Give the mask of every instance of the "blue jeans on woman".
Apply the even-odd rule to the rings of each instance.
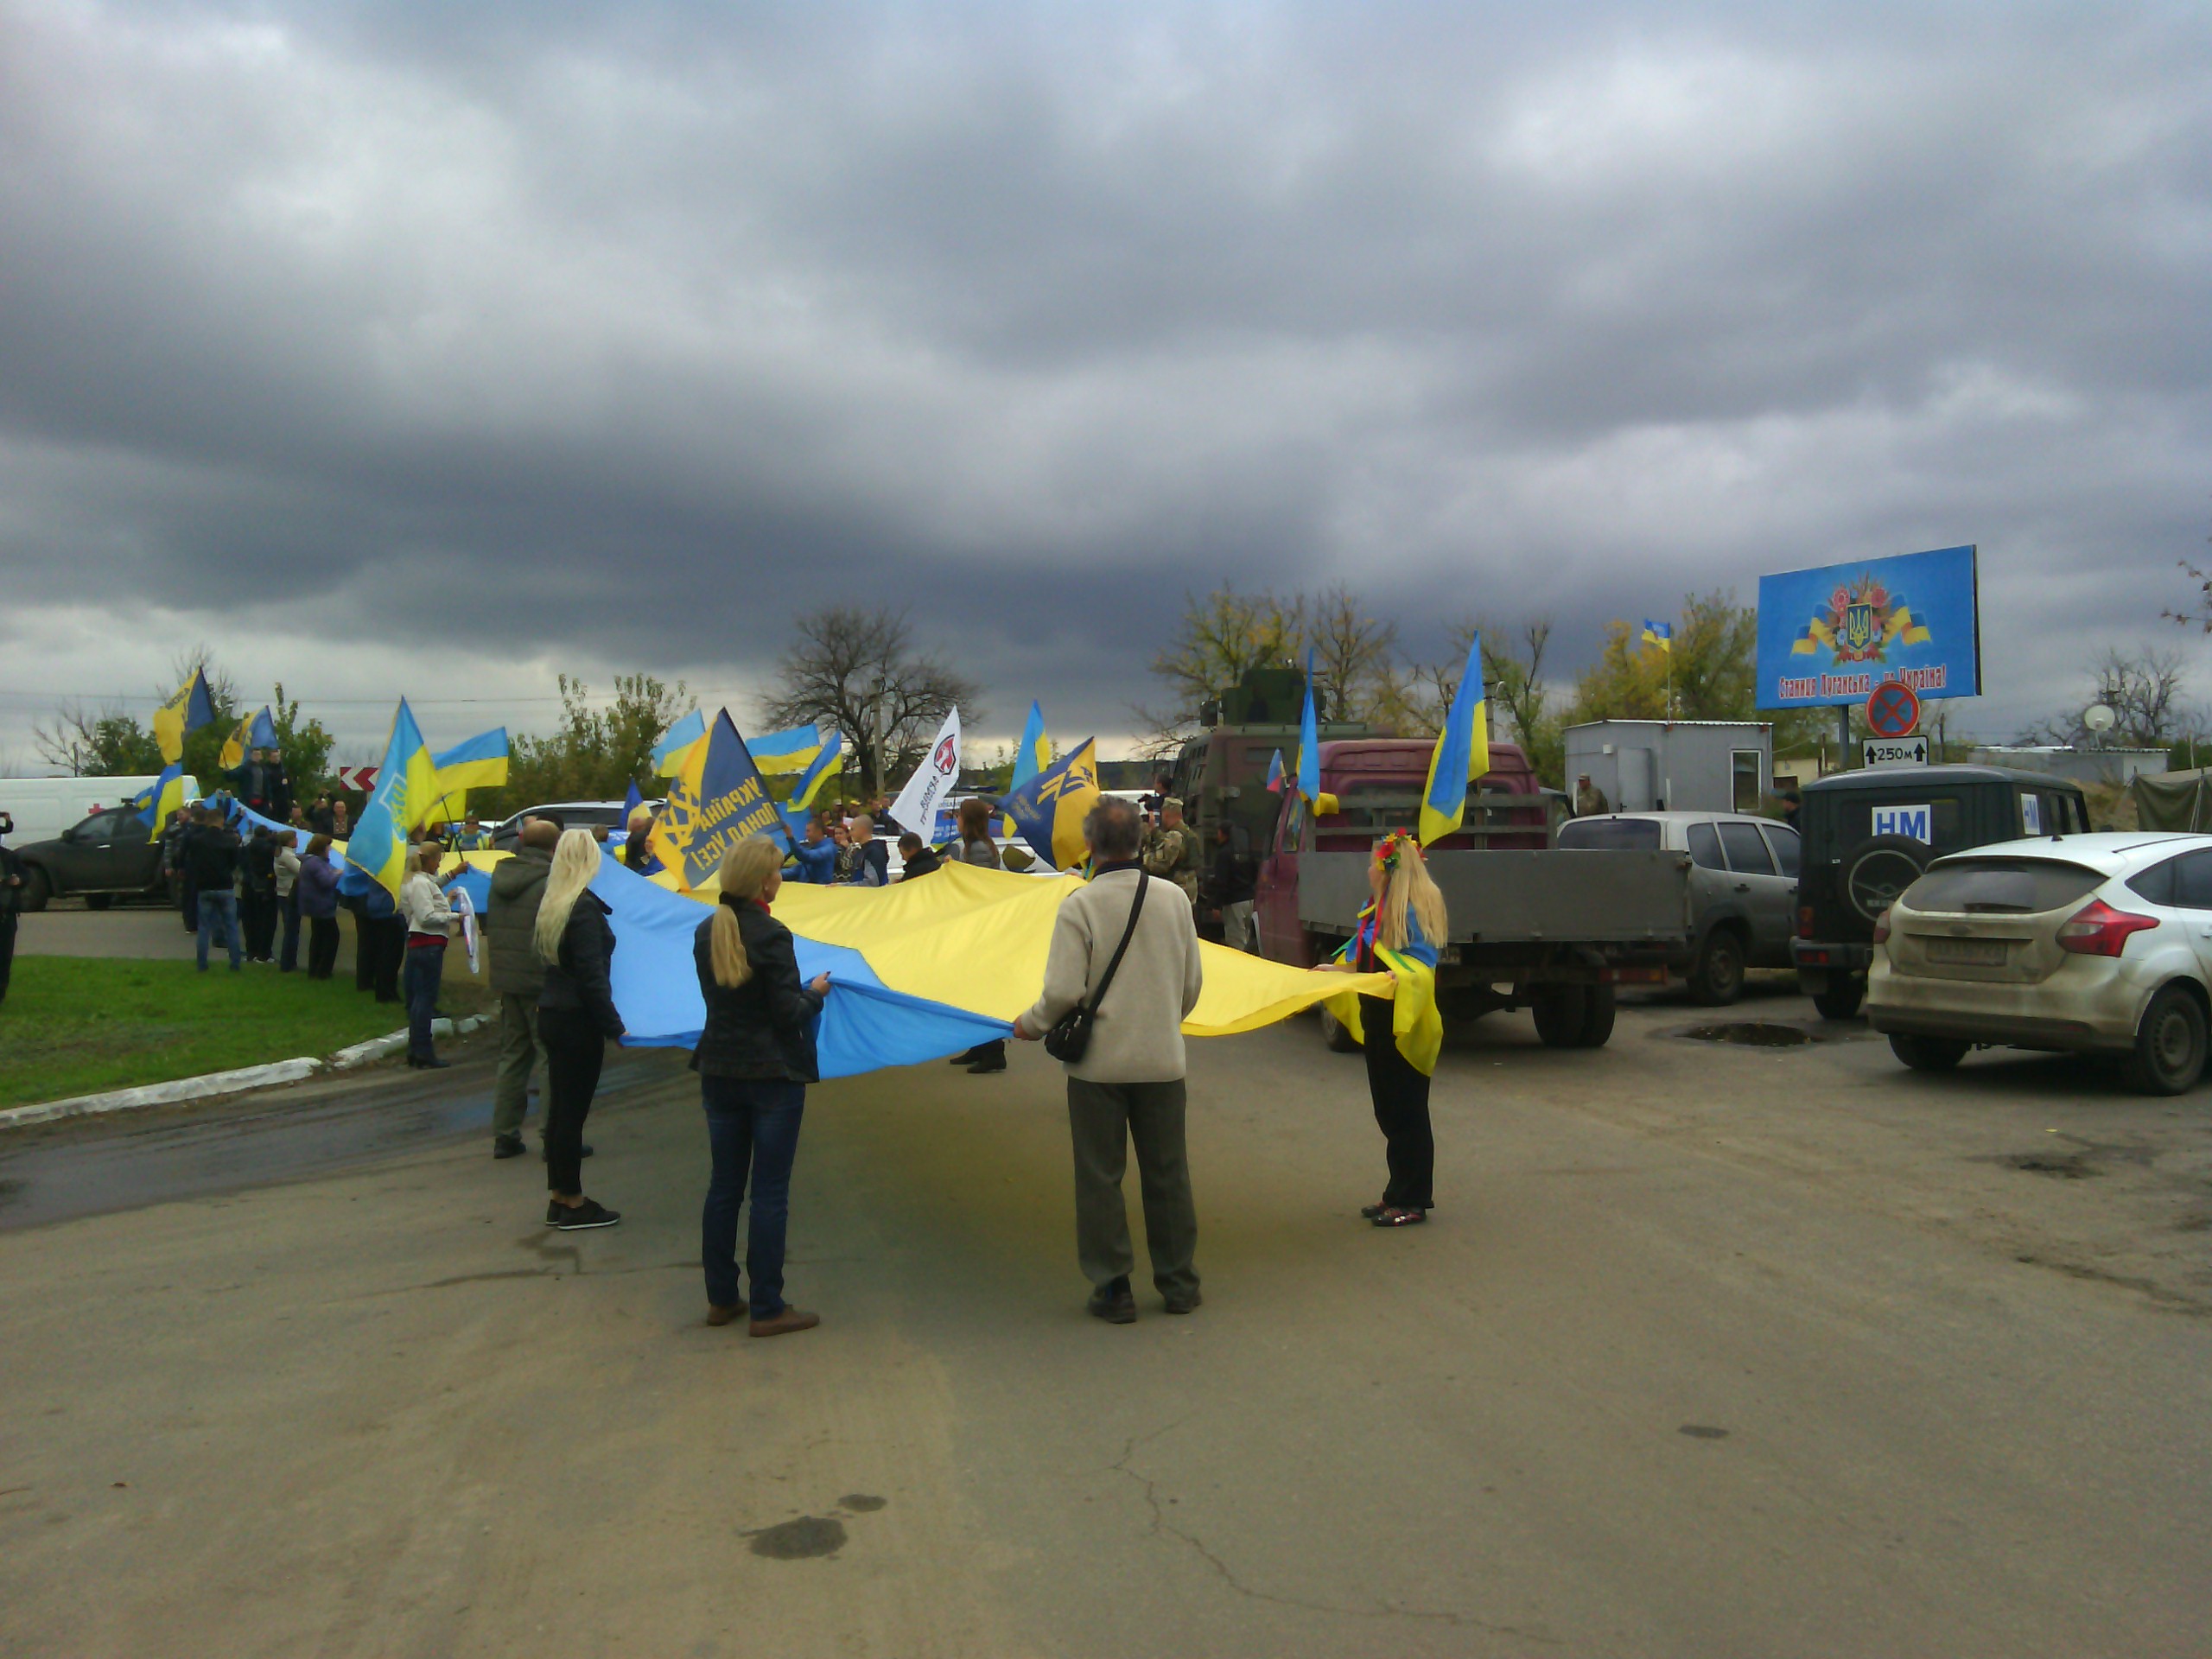
[[[442,942],[419,945],[410,942],[406,948],[403,973],[405,1005],[409,1014],[409,1058],[416,1061],[435,1060],[431,1026],[435,1014],[446,947]]]
[[[756,1320],[772,1318],[785,1307],[783,1275],[791,1176],[804,1109],[805,1086],[799,1083],[702,1077],[701,1084],[712,1151],[712,1171],[702,1215],[702,1257],[708,1299],[713,1306],[733,1307],[741,1300],[735,1252],[739,1214],[750,1178],[752,1204],[745,1268],[751,1286],[750,1316]]]

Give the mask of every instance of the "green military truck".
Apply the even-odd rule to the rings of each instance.
[[[1203,859],[1210,865],[1216,854],[1216,829],[1226,822],[1238,855],[1258,861],[1274,834],[1284,795],[1268,790],[1266,782],[1274,755],[1281,752],[1286,772],[1285,791],[1294,790],[1306,684],[1304,673],[1293,666],[1249,669],[1238,685],[1210,700],[1200,710],[1201,728],[1162,768],[1169,780],[1166,792],[1183,800],[1185,818],[1198,834]],[[1375,735],[1374,728],[1363,722],[1332,722],[1318,728],[1321,742]],[[1221,936],[1218,911],[1202,903],[1198,918],[1202,933],[1217,942]]]

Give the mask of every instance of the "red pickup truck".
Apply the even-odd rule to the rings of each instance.
[[[1463,828],[1428,849],[1430,870],[1445,894],[1451,924],[1438,975],[1439,1003],[1448,1020],[1527,1007],[1548,1046],[1601,1046],[1611,1034],[1617,982],[1664,982],[1668,954],[1688,938],[1691,922],[1689,859],[1685,854],[1644,850],[1560,850],[1554,841],[1564,798],[1543,788],[1517,747],[1493,744],[1491,770],[1471,789]],[[1289,791],[1259,867],[1255,909],[1263,956],[1305,967],[1328,958],[1351,933],[1369,896],[1366,873],[1373,842],[1392,829],[1415,827],[1433,746],[1427,740],[1354,739],[1320,745],[1320,791],[1337,809],[1317,817]],[[1325,1014],[1324,1029],[1333,1046],[1349,1046],[1349,1039]]]

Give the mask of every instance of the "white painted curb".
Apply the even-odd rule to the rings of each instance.
[[[134,1088],[0,1109],[0,1129],[59,1119],[189,1101],[301,1081],[323,1069],[324,1062],[308,1056],[264,1065]]]
[[[162,1083],[0,1109],[0,1130],[67,1118],[206,1099],[302,1081],[325,1069],[350,1070],[404,1048],[409,1034],[404,1030],[348,1046],[325,1060],[304,1057]],[[441,1018],[433,1022],[433,1036],[465,1035],[489,1023],[489,1016],[470,1016],[457,1022]]]

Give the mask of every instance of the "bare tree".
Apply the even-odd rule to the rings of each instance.
[[[1311,649],[1317,713],[1322,721],[1345,721],[1367,717],[1387,696],[1396,663],[1398,626],[1369,618],[1347,585],[1340,582],[1309,598],[1302,596],[1294,601],[1287,619],[1295,632],[1294,655],[1302,660],[1306,649]]]
[[[1133,704],[1132,712],[1150,734],[1140,747],[1147,756],[1160,757],[1173,753],[1197,725],[1203,703],[1238,683],[1252,667],[1288,665],[1294,660],[1301,619],[1296,601],[1287,604],[1269,592],[1244,594],[1226,585],[1202,597],[1186,592],[1184,611],[1173,634],[1154,656],[1151,671],[1166,684],[1170,702],[1163,709]]]
[[[2177,652],[2145,650],[2132,655],[2114,647],[2107,651],[2088,669],[2089,689],[2082,704],[2021,734],[2024,741],[2084,746],[2107,741],[2127,747],[2167,748],[2200,722],[2201,714],[2185,699],[2183,661]],[[2082,718],[2087,707],[2096,702],[2110,707],[2117,718],[2107,734],[2089,733]]]
[[[835,725],[856,766],[861,794],[871,797],[881,791],[893,772],[914,765],[946,714],[957,705],[970,723],[982,714],[978,686],[931,655],[914,652],[910,624],[904,612],[836,606],[800,617],[791,625],[796,639],[779,662],[779,689],[760,704],[765,719],[773,727],[812,723]]]

